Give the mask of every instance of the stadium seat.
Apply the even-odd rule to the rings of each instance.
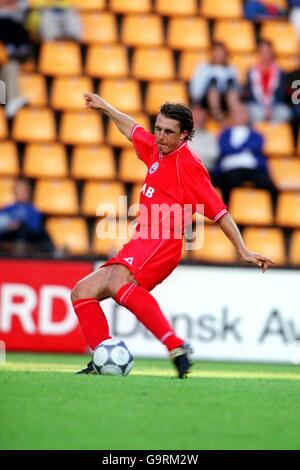
[[[264,148],[264,152],[269,156],[273,156],[292,155],[294,152],[294,147],[292,131],[290,125],[287,123],[279,123],[261,122],[255,124],[255,129],[262,133],[265,139]]]
[[[255,35],[253,23],[249,21],[245,20],[233,20],[229,21],[223,20],[219,20],[215,23],[213,36],[214,40],[222,42],[225,44],[230,52],[251,52],[255,50]]]
[[[6,118],[4,112],[4,108],[2,107],[0,107],[0,139],[5,139],[8,135],[8,130]]]
[[[7,61],[7,53],[5,45],[1,42],[0,43],[0,64],[5,64]]]
[[[195,17],[179,18],[175,17],[170,19],[167,34],[167,45],[173,49],[178,50],[195,50],[208,49],[210,44],[208,26],[207,22],[204,18]]]
[[[118,44],[116,45],[92,45],[89,47],[87,52],[86,67],[85,71],[89,76],[97,78],[123,78],[128,76],[129,69],[127,53],[126,47]]]
[[[150,47],[161,46],[163,42],[163,26],[161,17],[158,15],[138,15],[127,15],[123,18],[121,36],[121,40],[125,45],[133,47],[137,47],[150,46]]]
[[[298,67],[299,61],[299,57],[298,59],[297,55],[277,55],[277,62],[279,66],[283,69],[283,71],[287,73],[297,69]]]
[[[296,32],[292,24],[287,22],[277,21],[273,21],[269,20],[264,22],[263,21],[260,37],[271,41],[273,45],[276,54],[285,54],[296,55],[299,49],[299,45]]]
[[[27,99],[30,105],[35,106],[47,106],[47,94],[46,87],[45,78],[40,74],[21,73],[19,80],[20,94]]]
[[[244,84],[246,82],[247,76],[248,73],[250,68],[255,64],[257,56],[256,53],[246,53],[242,54],[232,54],[230,57],[229,63],[237,70],[239,81]]]
[[[27,144],[24,156],[24,164],[23,173],[26,177],[33,178],[55,178],[66,177],[68,172],[67,165],[67,157],[65,148],[62,144],[56,143],[52,143],[48,144]]]
[[[126,196],[123,184],[116,182],[108,183],[91,181],[87,181],[84,185],[82,197],[82,203],[81,210],[83,215],[88,216],[105,215],[105,212],[111,216],[118,215],[122,216],[127,214],[125,208],[119,206],[119,197]],[[105,206],[101,207],[102,203]]]
[[[210,53],[206,51],[187,50],[181,52],[179,62],[179,69],[178,76],[180,80],[189,81],[193,75],[196,67],[200,64],[209,62],[210,58]]]
[[[291,265],[295,265],[299,266],[300,264],[300,229],[298,229],[293,231],[290,242],[289,257],[289,262]]]
[[[188,95],[186,87],[184,83],[179,81],[166,81],[162,82],[154,81],[149,83],[148,88],[146,93],[146,97],[145,108],[148,113],[155,115],[159,112],[160,105],[167,101],[173,102],[188,103]]]
[[[282,230],[275,228],[266,228],[250,227],[246,227],[243,232],[243,237],[246,245],[249,250],[260,253],[270,258],[278,265],[284,265],[286,258],[285,251],[284,236]]]
[[[78,112],[70,111],[63,112],[60,130],[60,139],[63,143],[71,145],[88,144],[101,144],[103,141],[103,130],[102,121],[99,114],[96,111],[89,110]]]
[[[0,208],[1,208],[14,202],[15,199],[14,192],[15,179],[11,177],[7,176],[8,177],[1,177],[0,180]]]
[[[110,257],[115,255],[131,237],[130,232],[129,226],[126,220],[114,220],[106,219],[104,220],[96,221],[95,224],[93,234],[92,250],[94,254]]]
[[[133,182],[131,183],[139,182],[143,182],[145,178],[147,172],[147,168],[144,163],[139,160],[135,152],[132,148],[127,148],[122,150],[120,157],[120,161],[119,178],[124,182]]]
[[[107,138],[107,143],[114,147],[132,147],[132,143],[120,132],[111,119],[108,123]],[[149,119],[147,115],[140,113],[132,114],[133,119],[140,125],[147,130],[150,130],[150,124]]]
[[[93,12],[85,12],[80,15],[82,24],[83,32],[81,40],[84,44],[100,43],[103,44],[110,44],[118,42],[118,36],[116,19],[114,15],[110,12],[100,12],[97,11]]]
[[[275,221],[277,225],[285,227],[296,228],[300,228],[300,191],[294,192],[283,191],[279,194],[276,213]]]
[[[132,113],[139,112],[142,106],[140,86],[138,81],[134,79],[104,79],[101,83],[99,87],[99,94],[113,106],[119,110],[126,113]]]
[[[296,158],[283,158],[281,159],[270,159],[268,163],[272,178],[276,186],[281,190],[300,190],[300,159]]]
[[[52,110],[45,108],[22,108],[15,117],[13,124],[12,135],[14,139],[20,142],[50,142],[56,140],[56,133],[54,115]]]
[[[107,146],[88,146],[78,146],[74,148],[72,157],[71,172],[71,176],[77,179],[90,179],[111,180],[116,178],[116,174],[113,151],[111,147]]]
[[[125,0],[127,1],[121,0],[109,0],[109,8],[112,12],[120,14],[137,13],[149,13],[151,10],[152,5],[151,4],[151,0]]]
[[[141,183],[136,183],[138,184],[134,184],[131,191],[130,201],[130,205],[137,204],[139,204],[140,196],[142,185]]]
[[[79,75],[81,72],[81,57],[79,44],[73,42],[61,41],[42,42],[39,59],[39,71],[45,75],[53,76],[60,75]]]
[[[237,223],[244,225],[269,225],[273,222],[271,197],[268,191],[260,189],[244,188],[234,188],[230,194],[229,207],[230,212]]]
[[[243,17],[243,5],[242,0],[232,0],[228,1],[220,0],[202,0],[201,3],[200,13],[203,16],[210,19],[238,19]]]
[[[69,0],[70,6],[78,10],[86,10],[99,11],[105,9],[106,5],[106,0],[83,0],[85,1],[79,0]]]
[[[39,179],[36,183],[33,201],[34,205],[44,214],[62,215],[76,215],[78,212],[78,203],[76,186],[73,180],[67,179]]]
[[[93,91],[93,85],[91,79],[87,77],[81,76],[76,77],[56,77],[53,81],[51,93],[51,106],[56,110],[84,110],[84,102],[83,95],[84,91]]]
[[[158,14],[170,17],[171,16],[195,16],[197,13],[197,0],[184,0],[186,1],[178,0],[172,0],[172,2],[169,0],[155,0],[155,10]]]
[[[140,48],[135,50],[133,55],[131,72],[134,77],[140,80],[169,80],[174,79],[175,75],[175,65],[173,55],[171,50],[167,48]]]
[[[201,237],[203,237],[203,245],[201,248],[190,250],[190,258],[194,260],[211,263],[236,263],[236,253],[234,248],[232,244],[222,231],[218,225],[208,225],[204,227],[204,232],[198,236],[199,238],[199,242],[201,241]]]
[[[54,244],[56,249],[74,255],[87,255],[89,251],[89,245],[87,223],[83,218],[75,217],[74,218],[68,217],[49,217],[46,223],[46,228]]]
[[[11,141],[0,141],[0,176],[17,176],[19,173],[19,166],[17,149],[15,143]]]

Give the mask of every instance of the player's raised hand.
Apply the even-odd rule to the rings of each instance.
[[[274,261],[269,258],[258,253],[253,252],[246,250],[241,253],[239,253],[240,258],[243,263],[248,264],[252,264],[256,265],[262,269],[260,270],[264,273],[270,266],[274,264]]]
[[[92,109],[105,110],[106,106],[107,103],[98,95],[90,92],[85,92],[83,96],[85,101],[85,108],[88,109]]]

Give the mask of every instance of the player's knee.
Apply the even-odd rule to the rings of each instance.
[[[110,297],[114,298],[117,293],[123,285],[130,283],[136,283],[136,282],[133,276],[129,270],[129,269],[124,266],[120,265],[115,265],[117,266],[113,266],[113,268],[110,272],[107,281],[107,290]]]
[[[93,291],[86,281],[83,280],[78,282],[72,290],[71,293],[71,300],[73,304],[76,300],[81,300],[87,298],[91,298],[96,297],[95,293]]]

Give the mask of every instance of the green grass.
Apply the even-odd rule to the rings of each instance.
[[[8,353],[6,364],[0,366],[0,449],[95,449],[99,450],[130,449],[160,450],[173,449],[300,449],[300,369],[296,366],[218,363],[196,363],[188,380],[178,380],[168,361],[137,360],[132,374],[127,377],[76,376],[72,373],[86,363],[87,358],[81,356]]]

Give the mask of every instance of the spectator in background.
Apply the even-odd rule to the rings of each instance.
[[[267,120],[278,122],[287,121],[291,119],[291,112],[289,108],[284,102],[284,76],[282,71],[276,63],[271,42],[264,40],[260,40],[258,47],[259,60],[257,64],[252,67],[248,73],[246,89],[246,99],[249,105],[250,118],[252,122]]]
[[[290,22],[292,23],[296,31],[299,38],[300,38],[300,0],[288,0],[288,4],[290,9],[290,13],[289,18]]]
[[[239,103],[232,113],[232,126],[224,130],[219,137],[220,156],[213,174],[213,184],[220,187],[222,191],[225,204],[228,204],[230,195],[233,188],[241,186],[246,182],[252,183],[256,188],[265,189],[269,191],[272,197],[273,204],[275,208],[278,191],[271,179],[268,172],[267,161],[263,153],[263,145],[264,143],[262,135],[250,127],[247,107]]]
[[[5,46],[7,51],[8,61],[2,67],[0,71],[0,79],[4,81],[6,85],[6,115],[9,119],[14,117],[18,110],[27,104],[26,98],[21,96],[19,90],[19,64],[25,61],[31,54],[31,47],[29,38],[26,30],[23,25],[25,18],[27,7],[27,0],[0,0],[0,40]]]
[[[291,109],[293,118],[292,119],[293,130],[294,134],[295,146],[297,146],[298,137],[300,125],[300,54],[299,56],[299,63],[298,67],[294,70],[287,73],[285,79],[285,89],[288,103]]]
[[[246,0],[244,7],[245,16],[248,20],[253,21],[259,21],[267,19],[276,19],[286,15],[287,11],[279,7],[274,1],[270,0]]]
[[[236,70],[228,64],[228,52],[223,43],[219,42],[214,42],[212,46],[211,63],[199,64],[196,68],[190,83],[190,94],[194,109],[198,107],[209,111],[214,119],[221,121],[224,119],[224,113],[228,111],[238,100],[238,82]]]
[[[27,245],[33,243],[38,252],[53,252],[53,246],[49,236],[43,227],[41,213],[35,208],[31,202],[31,192],[28,180],[18,179],[15,185],[15,202],[5,207],[0,210],[0,242],[10,242],[16,244],[19,249],[21,247],[23,254],[26,254]]]
[[[189,148],[195,153],[204,165],[209,172],[211,172],[214,166],[219,155],[219,148],[218,141],[214,134],[205,129],[205,124],[207,115],[205,111],[199,110],[195,110],[193,114],[195,130],[194,138],[188,143]]]

